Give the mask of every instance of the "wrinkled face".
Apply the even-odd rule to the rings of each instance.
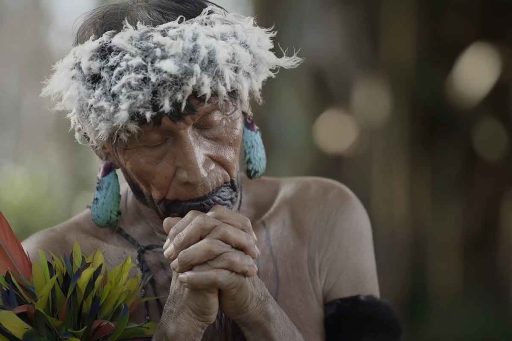
[[[150,123],[142,126],[141,134],[134,136],[124,143],[118,142],[107,147],[115,164],[119,166],[137,199],[157,212],[162,219],[168,216],[183,216],[192,209],[206,212],[216,204],[233,207],[238,197],[238,184],[236,180],[239,168],[239,158],[243,128],[243,116],[241,110],[233,106],[226,105],[221,108],[216,98],[212,98],[207,102],[198,98],[190,96],[186,111],[175,121],[164,115],[160,125]]]

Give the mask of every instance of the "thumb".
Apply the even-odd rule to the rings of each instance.
[[[170,230],[183,218],[177,217],[168,217],[164,219],[163,224],[163,228],[166,233],[169,234]]]

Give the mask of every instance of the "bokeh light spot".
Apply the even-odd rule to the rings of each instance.
[[[319,149],[328,154],[346,155],[357,140],[360,134],[360,129],[354,117],[348,114],[339,108],[331,108],[322,113],[316,120],[312,128],[313,138],[315,143],[319,148]]]
[[[446,89],[448,100],[454,105],[462,109],[470,109],[474,107],[485,98],[497,82],[502,71],[502,59],[499,52],[495,46],[486,42],[480,41],[472,44],[462,53],[456,61],[452,70],[447,79]]]
[[[381,76],[374,74],[367,74],[356,79],[352,88],[350,100],[350,109],[356,119],[363,127],[373,129],[383,126],[390,116],[392,109],[392,95],[389,82]]]
[[[502,123],[492,117],[487,116],[483,118],[473,127],[472,136],[472,142],[474,150],[479,157],[487,161],[494,162],[504,158],[508,150],[509,144],[509,138],[506,130]]]

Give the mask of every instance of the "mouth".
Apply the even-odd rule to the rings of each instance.
[[[239,190],[237,183],[234,179],[230,180],[204,196],[188,200],[162,200],[155,204],[161,217],[184,217],[190,210],[195,210],[206,213],[215,205],[221,205],[229,208],[233,208],[238,200]]]

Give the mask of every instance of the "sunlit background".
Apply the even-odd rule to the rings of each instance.
[[[257,121],[263,132],[269,158],[268,176],[317,175],[336,179],[348,185],[358,196],[368,210],[372,221],[382,296],[392,303],[403,321],[407,340],[512,340],[512,163],[511,146],[512,122],[512,2],[507,0],[402,0],[398,1],[344,0],[228,0],[216,2],[229,10],[257,17],[260,25],[275,26],[279,33],[277,40],[283,48],[299,49],[306,62],[294,71],[282,71],[264,87],[264,104],[254,109]],[[51,65],[68,51],[80,16],[103,1],[87,0],[0,0],[0,207],[21,237],[63,221],[86,207],[91,201],[99,164],[92,152],[75,142],[64,113],[51,113],[50,103],[38,97],[43,81],[50,73]]]

